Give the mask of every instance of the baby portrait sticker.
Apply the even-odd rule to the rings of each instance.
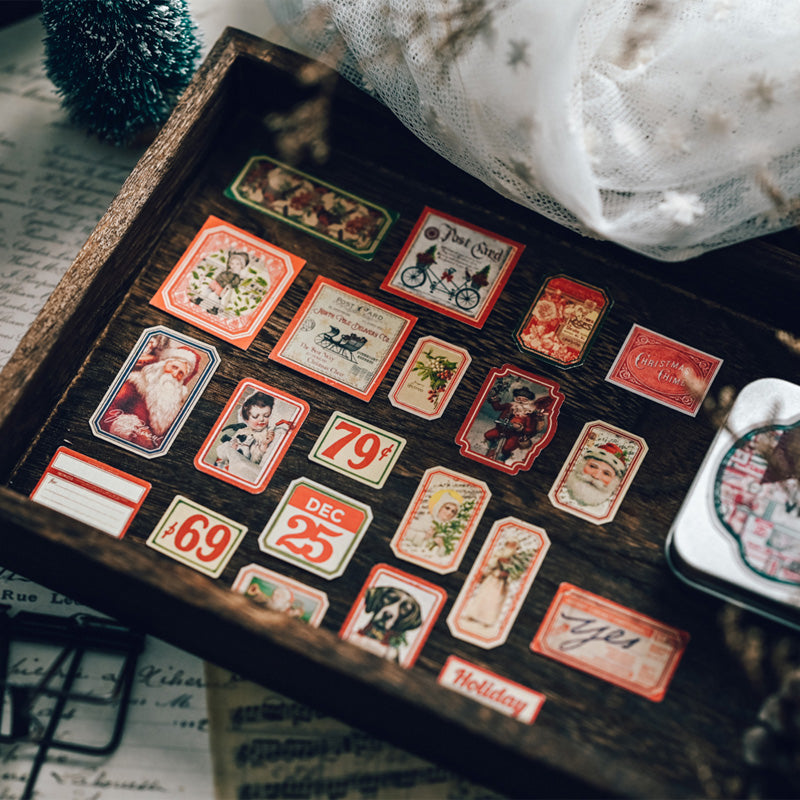
[[[346,619],[339,634],[341,638],[381,657],[405,667],[413,666],[447,598],[445,590],[440,587],[385,564],[378,564],[373,568]]]
[[[366,260],[371,260],[398,215],[384,208],[264,155],[257,155],[250,159],[225,192],[227,196],[339,247]]]
[[[550,541],[544,529],[513,517],[509,517],[495,521],[446,621],[454,637],[486,649],[497,647],[505,642],[550,545]]]
[[[247,349],[304,265],[304,260],[215,217],[210,216],[150,302],[154,306],[242,349]]]
[[[411,330],[417,318],[323,277],[318,277],[294,318],[269,355],[271,359],[365,401],[370,400]]]
[[[605,316],[611,305],[611,300],[603,290],[564,275],[557,275],[546,279],[533,302],[515,332],[514,337],[519,348],[561,368],[578,366],[583,362]]]
[[[478,328],[483,326],[522,252],[524,245],[439,211],[426,207],[391,269],[381,285],[383,289]]]
[[[612,521],[649,447],[642,438],[600,421],[586,423],[547,496],[555,507],[596,524],[602,524]]]
[[[309,410],[309,405],[303,400],[270,386],[246,378],[240,382],[193,461],[197,469],[252,493],[259,493],[264,490],[297,433]]]
[[[546,378],[526,373],[508,364],[491,370],[456,437],[462,455],[511,474],[530,469],[536,457],[552,438],[555,432],[558,413],[564,398],[557,383]]]
[[[491,497],[489,487],[484,483],[443,467],[434,467],[426,471],[390,543],[393,552],[398,558],[442,574],[457,570]]]
[[[158,325],[144,331],[89,421],[90,427],[94,435],[144,457],[153,458],[164,455],[169,449],[219,364],[219,357],[215,348]]]

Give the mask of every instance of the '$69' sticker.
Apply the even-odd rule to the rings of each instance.
[[[259,546],[263,551],[327,579],[335,578],[343,573],[372,519],[371,507],[305,478],[300,478],[291,483],[259,538]]]
[[[182,496],[176,496],[147,540],[147,545],[212,577],[218,577],[243,538],[247,528]]]

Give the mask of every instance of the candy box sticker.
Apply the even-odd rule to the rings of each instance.
[[[548,494],[549,499],[555,507],[596,524],[605,524],[613,519],[648,450],[646,443],[642,438],[601,421],[586,423]]]
[[[524,372],[509,365],[491,370],[455,439],[462,455],[511,474],[530,469],[536,457],[553,437],[560,407],[564,399],[557,383],[549,379]]]
[[[150,547],[214,579],[221,574],[246,533],[246,527],[185,497],[178,495],[174,499],[145,543]]]
[[[561,368],[575,367],[583,362],[605,316],[611,305],[611,300],[603,290],[564,275],[547,278],[514,334],[515,340],[519,348]]]
[[[654,701],[661,701],[689,640],[688,633],[671,627],[632,610],[567,583],[562,582],[531,645],[532,650]]]
[[[94,435],[147,458],[162,456],[167,452],[219,364],[219,357],[215,348],[166,328],[159,326],[144,331],[90,419],[89,424]]]
[[[634,324],[607,375],[606,380],[642,396],[691,416],[696,415],[723,360],[638,325]]]
[[[432,336],[426,336],[419,339],[389,393],[389,399],[392,405],[417,416],[427,419],[437,419],[442,416],[447,406],[471,361],[468,351]]]
[[[122,538],[145,499],[151,487],[150,483],[65,447],[59,447],[30,496],[34,501],[101,530],[117,539]]]
[[[340,631],[341,638],[381,657],[395,662],[404,667],[411,667],[415,662],[448,596],[442,588],[385,564],[378,564],[371,571]]]
[[[252,493],[258,493],[264,490],[297,433],[309,410],[308,403],[271,386],[247,378],[240,382],[193,461],[197,469]]]
[[[415,323],[416,318],[323,277],[318,277],[294,318],[271,352],[269,358],[365,401],[370,400]]]
[[[312,461],[374,488],[382,488],[405,446],[405,439],[338,411],[334,411],[307,458]]]
[[[250,564],[240,570],[232,586],[232,590],[244,594],[260,606],[283,614],[318,628],[329,606],[328,598],[325,593],[256,564]]]
[[[513,517],[508,517],[495,522],[447,618],[449,629],[455,638],[489,649],[502,645],[506,640],[551,543],[544,529]]]
[[[262,551],[329,580],[337,577],[344,572],[372,520],[372,513],[369,506],[306,478],[298,478],[290,484],[259,538],[259,545]]]
[[[532,725],[546,699],[544,695],[502,677],[456,656],[450,655],[436,680],[439,684],[523,723]]]
[[[524,249],[523,245],[426,206],[393,266],[381,285],[383,289],[478,328],[482,327]]]
[[[458,568],[491,497],[489,487],[484,483],[443,467],[432,467],[425,472],[390,544],[395,556],[441,574],[452,572]]]
[[[250,345],[305,263],[303,259],[256,237],[215,217],[210,216],[150,302],[154,306],[244,350]]]
[[[269,157],[258,155],[249,159],[225,193],[229,197],[337,246],[364,259],[371,259],[396,219],[395,213]]]

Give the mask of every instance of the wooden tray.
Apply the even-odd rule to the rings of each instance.
[[[798,260],[792,235],[746,244],[679,266],[655,263],[609,244],[584,239],[505,199],[432,153],[376,101],[341,83],[332,108],[332,155],[325,164],[303,163],[305,171],[401,214],[371,263],[226,198],[222,192],[251,154],[273,149],[263,119],[267,112],[293,107],[308,92],[294,79],[305,59],[236,30],[225,31],[169,121],[135,169],[0,377],[1,411],[0,563],[206,658],[338,716],[507,793],[519,796],[694,796],[735,793],[741,787],[740,736],[753,721],[762,696],[728,644],[726,604],[686,588],[670,572],[662,552],[669,527],[715,432],[707,416],[688,417],[603,381],[633,321],[726,359],[711,391],[764,376],[792,378],[798,361],[775,337],[775,325],[792,329],[797,319],[773,308],[774,290],[797,291]],[[149,300],[210,213],[307,259],[306,266],[248,351],[239,350],[153,308]],[[657,704],[531,652],[528,647],[560,582],[570,582],[691,633],[692,639],[663,702]],[[369,405],[267,360],[268,354],[319,274],[419,316],[418,324]],[[87,421],[144,328],[160,324],[215,345],[223,362],[167,456],[149,461],[93,437]],[[380,284],[425,204],[523,243],[526,249],[482,332],[380,290]],[[312,411],[265,493],[254,496],[195,471],[191,461],[239,379],[247,375],[308,399]],[[556,435],[529,471],[512,476],[460,457],[453,439],[489,369],[507,362],[558,381],[565,396]],[[444,619],[493,521],[511,514],[545,528],[553,543],[506,644],[485,651],[451,637]],[[328,583],[259,552],[256,539],[289,482],[302,474],[371,504],[375,519],[344,576]],[[442,464],[489,483],[494,497],[459,571],[440,578],[395,560],[388,543],[424,469]],[[408,671],[341,641],[336,634],[373,564],[390,562],[446,588],[449,600],[415,666]],[[650,450],[614,522],[600,528],[557,511],[546,494],[584,423],[601,418],[644,437]],[[61,444],[149,480],[153,489],[125,537],[118,541],[29,501],[28,495]],[[561,273],[606,288],[615,303],[583,367],[563,372],[518,351],[510,333],[547,275]],[[147,548],[144,542],[175,493],[193,498],[248,526],[250,532],[222,575],[214,581]],[[335,408],[406,436],[409,445],[381,491],[357,484],[307,460],[309,449]],[[442,419],[432,423],[393,409],[386,396],[418,335],[425,332],[468,346],[474,362]],[[547,695],[535,725],[521,724],[436,685],[436,675],[452,653]],[[319,630],[261,609],[228,588],[239,569],[254,560],[327,592],[332,604]],[[768,644],[784,634],[781,627],[747,614],[742,622]],[[761,278],[749,280],[755,262]]]

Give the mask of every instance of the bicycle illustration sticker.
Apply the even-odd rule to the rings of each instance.
[[[441,212],[426,207],[380,288],[478,328],[483,326],[524,248],[522,244]]]
[[[269,355],[270,359],[365,401],[370,400],[417,320],[415,316],[393,308],[368,296],[323,277],[318,277],[294,318]]]

